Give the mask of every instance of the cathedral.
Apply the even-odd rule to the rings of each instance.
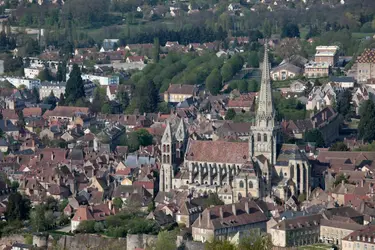
[[[261,87],[258,97],[258,106],[255,121],[250,130],[250,135],[247,142],[207,141],[189,139],[185,125],[182,119],[174,124],[168,123],[162,139],[162,152],[159,190],[167,192],[173,189],[180,190],[189,190],[193,195],[197,196],[212,193],[218,193],[219,197],[227,204],[235,202],[244,197],[262,198],[269,196],[276,196],[286,201],[291,195],[310,194],[311,178],[311,167],[305,154],[300,151],[296,144],[281,144],[280,127],[277,121],[273,102],[270,75],[270,67],[266,45],[262,67]]]

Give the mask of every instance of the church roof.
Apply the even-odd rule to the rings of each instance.
[[[288,165],[290,160],[305,160],[306,157],[300,151],[297,145],[293,144],[283,144],[279,154],[276,161],[276,165],[281,166],[286,166]]]
[[[223,163],[242,164],[246,162],[249,158],[249,147],[247,142],[237,142],[215,141],[209,141],[189,140],[188,147],[186,153],[186,159],[190,161],[212,162]]]

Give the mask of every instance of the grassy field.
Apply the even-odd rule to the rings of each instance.
[[[353,38],[362,39],[368,36],[371,37],[375,34],[373,33],[367,33],[353,32],[352,35]]]

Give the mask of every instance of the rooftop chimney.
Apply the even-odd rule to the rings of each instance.
[[[232,204],[232,212],[234,216],[238,215],[236,213],[236,205],[234,204]]]
[[[220,218],[223,219],[223,210],[221,206],[219,209],[220,214]]]
[[[361,187],[364,187],[365,180],[362,179],[361,182]]]
[[[245,212],[249,214],[250,214],[249,208],[249,204],[247,200],[245,203]]]
[[[199,226],[201,226],[202,214],[199,214],[198,221],[199,219]]]

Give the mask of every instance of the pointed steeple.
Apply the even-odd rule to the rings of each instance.
[[[180,119],[180,122],[177,129],[176,134],[175,136],[178,141],[184,141],[186,136],[186,132],[185,125],[183,119]]]
[[[273,105],[272,94],[271,84],[270,77],[270,69],[269,64],[268,53],[267,42],[265,43],[265,47],[264,58],[262,68],[262,75],[260,92],[259,93],[258,108],[256,116],[258,122],[261,120],[273,120],[275,114]]]
[[[172,132],[171,127],[169,121],[167,121],[167,125],[162,138],[162,143],[171,143],[172,141]]]

